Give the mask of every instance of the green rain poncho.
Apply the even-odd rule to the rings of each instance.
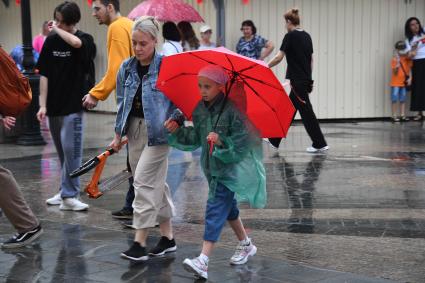
[[[214,131],[213,128],[216,122],[223,103],[225,102],[224,95],[221,94],[216,100],[214,104],[209,107],[202,101],[198,104],[193,113],[193,127],[182,127],[169,136],[169,144],[178,149],[186,151],[192,151],[202,146],[201,165],[209,184],[209,197],[213,196],[218,182],[222,184],[235,193],[238,201],[248,202],[253,208],[263,208],[266,204],[266,190],[265,169],[262,162],[262,151],[261,140],[247,119],[245,115],[238,110],[231,101],[227,101]],[[215,145],[211,156],[209,153],[209,146],[206,138],[210,132],[214,132],[218,133],[223,145],[219,146]]]

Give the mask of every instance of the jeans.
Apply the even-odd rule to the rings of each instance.
[[[78,197],[80,190],[80,177],[74,178],[69,177],[70,173],[81,166],[82,162],[83,124],[83,112],[78,113],[74,113],[64,116],[58,116],[48,117],[49,121],[49,126],[53,141],[59,157],[61,165],[61,197],[64,198]]]
[[[231,191],[226,187],[220,183],[218,183],[215,192],[214,197],[209,199],[207,202],[205,217],[204,241],[217,242],[226,221],[226,220],[230,221],[235,220],[239,217],[239,210],[237,206],[237,202],[234,195],[234,192]]]
[[[399,101],[400,103],[404,103],[406,101],[406,97],[407,91],[405,87],[391,87],[391,99],[392,103],[395,103]]]

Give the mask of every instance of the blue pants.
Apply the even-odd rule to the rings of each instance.
[[[83,112],[74,113],[64,116],[56,116],[48,117],[50,130],[55,147],[59,156],[62,171],[61,174],[61,197],[64,198],[78,197],[80,190],[80,178],[70,178],[69,174],[73,171],[81,166],[82,162],[83,126]]]
[[[239,212],[236,200],[233,192],[223,185],[218,182],[216,189],[214,197],[209,199],[207,202],[205,218],[205,222],[204,241],[217,242],[226,221],[230,221],[235,220],[239,217]]]
[[[391,87],[391,99],[392,103],[395,103],[399,101],[400,103],[404,103],[406,100],[406,95],[407,91],[405,87]]]

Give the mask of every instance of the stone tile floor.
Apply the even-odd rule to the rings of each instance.
[[[304,152],[310,141],[300,123],[292,127],[287,138],[276,151],[264,142],[265,163],[267,171],[268,206],[261,210],[251,209],[242,203],[241,215],[258,249],[258,254],[245,266],[235,268],[227,264],[236,243],[230,229],[226,227],[210,265],[210,282],[425,282],[425,126],[421,123],[392,124],[388,122],[363,122],[359,123],[328,123],[321,125],[331,149],[327,154],[310,155]],[[207,186],[199,167],[199,152],[185,153],[173,150],[171,154],[168,180],[176,204],[175,233],[179,249],[176,253],[162,258],[156,258],[143,264],[133,264],[119,258],[119,253],[127,248],[132,239],[133,231],[125,229],[110,217],[110,211],[122,207],[127,185],[123,184],[118,188],[95,200],[83,197],[91,206],[87,213],[62,212],[56,207],[46,207],[43,201],[57,191],[59,179],[58,160],[46,130],[42,133],[50,143],[43,147],[23,147],[10,143],[0,144],[0,163],[14,172],[30,205],[42,222],[45,233],[37,244],[12,251],[0,251],[0,282],[128,282],[193,282],[193,278],[182,269],[181,260],[198,254],[203,231],[203,213],[207,196]],[[84,156],[85,160],[101,151],[111,140],[114,116],[101,114],[88,114]],[[109,159],[103,175],[108,176],[125,167],[125,153],[121,153]],[[0,217],[0,240],[4,240],[14,232],[6,217]],[[158,231],[154,229],[148,243],[153,245],[158,239]],[[91,177],[88,173],[81,179],[84,185]]]

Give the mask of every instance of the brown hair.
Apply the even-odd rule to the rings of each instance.
[[[177,26],[181,34],[182,43],[183,47],[185,42],[188,42],[191,49],[198,49],[200,45],[199,39],[197,38],[192,26],[189,22],[185,21],[182,21],[177,24]]]
[[[294,25],[299,25],[300,23],[299,9],[297,8],[293,8],[284,13],[284,17],[287,22],[289,21]]]

